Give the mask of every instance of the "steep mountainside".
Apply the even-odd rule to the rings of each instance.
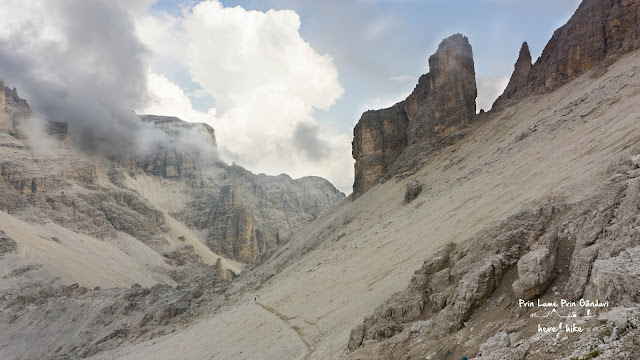
[[[254,266],[259,265],[275,248],[288,240],[295,229],[307,224],[345,197],[326,180],[318,177],[306,177],[294,180],[285,174],[276,176],[256,175],[235,164],[229,166],[217,160],[215,133],[209,125],[187,123],[176,118],[144,115],[141,119],[154,124],[172,137],[145,158],[117,158],[109,173],[112,178],[126,179],[125,173],[142,173],[185,185],[180,198],[187,202],[180,208],[175,206],[168,210],[172,217],[200,233],[207,246],[217,254]]]
[[[345,201],[312,223],[274,254],[271,259],[253,271],[241,275],[226,292],[227,303],[221,306],[202,303],[193,315],[200,320],[179,331],[148,341],[138,341],[95,357],[99,359],[122,358],[214,358],[315,359],[337,358],[347,355],[349,341],[358,338],[351,332],[360,325],[397,292],[406,291],[416,270],[420,270],[427,259],[450,243],[456,242],[455,254],[468,256],[463,260],[454,258],[450,266],[454,275],[437,290],[443,295],[464,293],[463,287],[456,292],[458,283],[483,284],[472,279],[458,281],[467,269],[477,270],[469,274],[480,277],[492,264],[482,256],[487,252],[502,251],[514,242],[533,237],[513,254],[496,253],[494,260],[517,265],[503,269],[499,289],[508,289],[515,280],[520,255],[530,252],[539,239],[534,234],[554,233],[552,227],[568,220],[568,237],[578,236],[572,228],[591,218],[579,214],[579,210],[592,209],[596,218],[599,208],[606,212],[626,192],[631,203],[624,208],[632,215],[638,211],[633,204],[640,188],[633,186],[631,157],[640,154],[637,104],[640,100],[640,53],[634,52],[622,58],[596,79],[590,72],[552,93],[524,99],[519,103],[477,121],[464,139],[433,156],[426,166],[407,179],[395,179],[376,186],[353,202]],[[438,343],[422,341],[405,348],[395,344],[420,333],[433,334],[433,326],[413,327],[414,321],[408,311],[405,323],[390,315],[389,322],[396,323],[395,337],[377,347],[382,337],[363,336],[363,348],[353,353],[353,358],[370,359],[385,358],[386,349],[398,347],[399,355],[390,358],[427,358],[423,351],[410,356],[413,346],[425,344],[427,350],[440,351],[439,344],[445,344],[442,358],[471,357],[486,338],[504,330],[514,334],[513,345],[524,336],[495,320],[521,321],[529,316],[512,317],[510,313],[492,313],[498,304],[510,311],[518,306],[514,292],[487,291],[488,298],[481,293],[488,287],[479,287],[477,297],[470,298],[465,329],[472,332],[455,332]],[[558,260],[563,272],[547,291],[560,293],[573,268],[589,273],[590,265],[576,252],[575,265]],[[603,250],[616,257],[610,266],[626,265],[627,253],[611,251],[626,243],[629,249],[640,245],[635,234]],[[627,224],[620,231],[634,231],[633,218],[621,213],[615,217],[605,216],[594,224],[593,232],[611,220],[611,226]],[[424,188],[416,199],[407,204],[404,199],[409,180],[420,182]],[[466,245],[467,240],[479,242],[493,234],[507,245],[490,241],[487,250]],[[562,259],[573,259],[572,243],[558,243]],[[566,214],[556,214],[551,221],[542,209],[553,207],[568,209]],[[594,335],[606,332],[605,325],[612,334],[613,322],[606,322],[595,330]],[[606,237],[596,241],[596,248],[585,247],[589,253],[615,238]],[[570,335],[569,339],[576,349],[584,349],[579,336]],[[607,187],[611,178],[618,191],[599,192],[598,188]],[[636,337],[638,331],[630,327],[623,338],[627,341]],[[599,315],[626,303],[612,300],[610,308],[597,311]],[[581,277],[575,277],[599,286],[607,281]],[[530,335],[531,324],[525,324],[523,335]],[[553,343],[554,335],[540,338]],[[434,309],[424,306],[426,316]],[[513,230],[513,238],[502,234]]]

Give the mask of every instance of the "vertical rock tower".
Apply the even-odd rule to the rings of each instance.
[[[355,179],[352,193],[354,199],[366,192],[385,176],[392,175],[394,162],[408,149],[428,146],[464,129],[471,123],[475,116],[477,90],[472,49],[467,37],[457,34],[442,41],[435,54],[429,58],[430,72],[421,76],[414,90],[407,99],[389,108],[375,111],[368,111],[364,113],[355,128],[352,154],[355,160]]]

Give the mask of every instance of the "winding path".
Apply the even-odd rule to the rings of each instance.
[[[291,320],[297,319],[299,317],[289,317],[279,312],[275,309],[259,302],[255,302],[256,306],[257,305],[266,311],[272,314],[288,325],[296,333],[307,349],[307,352],[304,357],[305,360],[309,359],[315,350],[313,346],[306,340],[298,326],[291,324]],[[305,322],[310,323],[303,319],[301,320]]]

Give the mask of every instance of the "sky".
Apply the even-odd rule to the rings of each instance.
[[[220,158],[229,163],[234,162],[254,172],[276,175],[284,172],[295,178],[310,175],[324,176],[343,192],[350,193],[353,179],[352,130],[364,110],[384,108],[403,100],[413,89],[420,75],[428,72],[428,59],[442,39],[458,32],[468,36],[473,48],[478,89],[478,108],[488,109],[507,84],[523,40],[528,42],[535,60],[555,30],[567,21],[579,5],[579,0],[422,0],[217,0],[195,1],[157,0],[30,0],[2,0],[0,9],[10,20],[0,24],[0,79],[17,87],[42,116],[69,122],[87,140],[85,145],[90,151],[104,152],[114,148],[137,152],[155,140],[131,118],[131,112],[176,116],[187,121],[209,123],[216,131]]]

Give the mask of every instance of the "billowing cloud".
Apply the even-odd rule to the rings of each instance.
[[[35,111],[45,116],[48,120],[68,122],[77,144],[87,151],[107,154],[126,153],[139,153],[149,148],[164,135],[139,120],[131,111],[146,101],[146,50],[136,35],[133,22],[128,13],[113,2],[104,0],[87,1],[81,0],[36,0],[32,1],[7,0],[0,2],[0,13],[9,14],[0,25],[0,77],[12,86],[17,87],[23,96],[28,99]]]
[[[326,110],[342,95],[343,90],[338,81],[338,73],[330,56],[317,54],[299,35],[300,18],[295,12],[286,10],[278,11],[271,10],[265,13],[254,11],[247,11],[240,7],[225,8],[217,1],[204,1],[195,6],[185,17],[183,27],[188,37],[187,54],[187,63],[193,79],[197,82],[215,98],[220,111],[225,111],[245,101],[246,94],[253,92],[274,92],[297,98],[307,106]]]
[[[211,0],[202,2],[184,10],[181,16],[172,16],[165,13],[141,17],[136,22],[139,36],[154,54],[155,67],[177,74],[185,70],[201,88],[196,90],[182,89],[164,77],[152,72],[149,76],[150,103],[142,111],[182,117],[186,120],[206,122],[215,128],[222,158],[227,161],[234,161],[253,171],[273,174],[286,173],[294,177],[316,175],[325,177],[345,191],[349,190],[353,171],[349,136],[325,127],[314,120],[313,113],[329,109],[344,93],[338,79],[338,72],[330,56],[318,54],[299,34],[300,18],[295,12],[287,10],[262,12],[245,10],[241,7],[225,8],[219,1]],[[187,94],[193,99],[208,96],[214,99],[216,106],[205,113],[194,110]]]
[[[211,108],[207,113],[196,111],[193,107],[189,98],[181,88],[167,79],[166,77],[149,71],[147,79],[149,88],[148,101],[144,106],[139,108],[138,112],[146,114],[175,116],[190,122],[199,122],[211,124],[215,118],[215,108]]]

